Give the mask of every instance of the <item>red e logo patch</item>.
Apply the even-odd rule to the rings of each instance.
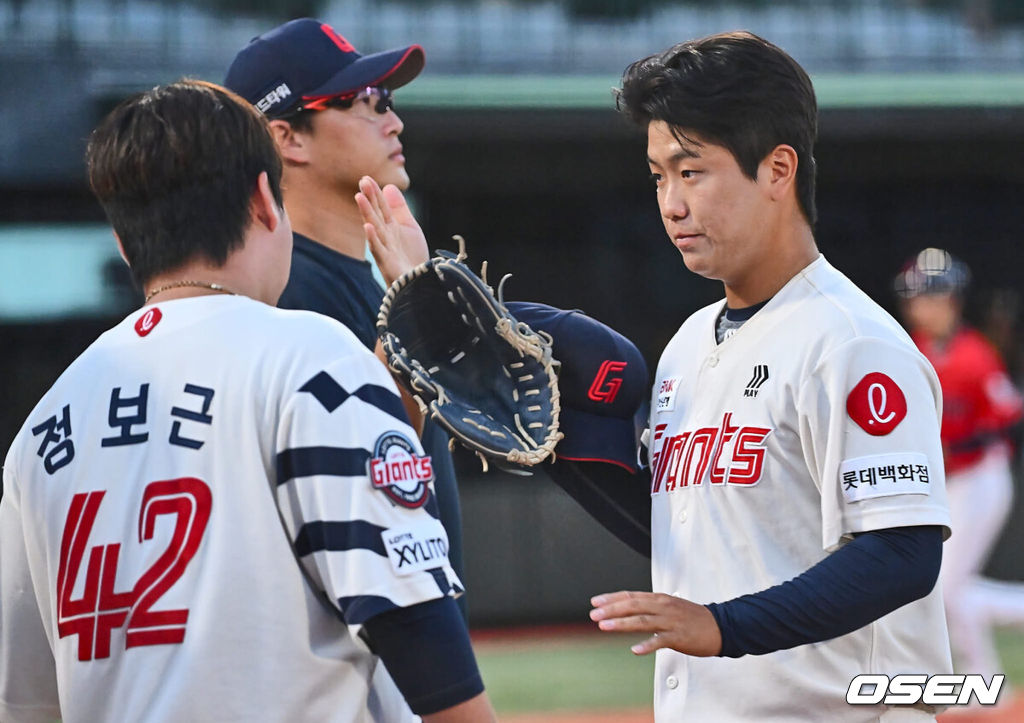
[[[875,436],[882,436],[890,433],[906,417],[907,407],[905,396],[897,384],[885,374],[874,372],[866,375],[853,389],[847,398],[847,413],[866,432]]]
[[[152,331],[162,318],[162,313],[156,306],[146,311],[137,321],[134,326],[137,333],[140,337],[144,337]]]

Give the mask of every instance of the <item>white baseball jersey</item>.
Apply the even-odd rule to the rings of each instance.
[[[941,394],[934,372],[898,324],[821,256],[790,281],[731,337],[716,344],[715,323],[724,302],[715,303],[690,316],[667,346],[658,367],[652,399],[651,428],[653,589],[705,604],[763,590],[801,574],[859,532],[912,525],[949,525],[939,433]],[[657,651],[655,705],[658,721],[871,721],[926,714],[916,710],[848,706],[845,697],[851,678],[860,673],[950,673],[951,665],[940,590],[841,638],[761,656],[696,658],[665,650]]]
[[[102,336],[64,373],[31,414],[7,455],[0,515],[0,719],[7,721],[248,721],[368,721],[369,683],[379,663],[358,636],[362,622],[382,611],[459,593],[462,586],[447,562],[447,538],[436,516],[431,469],[385,368],[340,322],[309,312],[279,310],[247,298],[214,295],[170,301],[139,310]]]

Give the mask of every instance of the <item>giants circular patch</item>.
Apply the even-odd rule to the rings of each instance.
[[[889,434],[905,418],[907,411],[906,399],[900,387],[889,377],[883,373],[873,372],[862,378],[849,394],[846,405],[848,414],[863,430],[872,435],[879,436]]]
[[[422,507],[428,499],[430,490],[429,483],[434,477],[430,455],[417,455],[415,446],[403,435],[394,431],[383,434],[376,442],[373,455],[368,463],[368,473],[374,488],[382,491],[395,503],[408,508]]]

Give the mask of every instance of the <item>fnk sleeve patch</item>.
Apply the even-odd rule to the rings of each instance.
[[[862,457],[846,460],[841,463],[839,475],[843,493],[847,503],[855,503],[869,498],[909,494],[929,495],[931,487],[930,481],[931,477],[927,456],[920,453],[893,453]]]
[[[658,387],[658,396],[655,405],[655,412],[670,412],[674,410],[675,406],[675,401],[679,386],[680,378],[669,378],[660,380]]]
[[[449,543],[445,529],[439,520],[430,518],[413,525],[386,529],[380,533],[393,568],[398,575],[406,575],[426,570],[447,566]]]

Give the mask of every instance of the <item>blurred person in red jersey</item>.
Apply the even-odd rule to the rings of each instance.
[[[994,345],[983,334],[963,321],[963,301],[971,276],[967,266],[943,249],[926,248],[909,261],[895,279],[895,290],[901,301],[903,317],[916,344],[936,370],[943,392],[942,437],[949,503],[956,533],[945,543],[940,578],[942,583],[952,648],[959,672],[989,675],[1003,672],[992,634],[993,624],[1024,624],[1024,584],[992,580],[983,576],[984,567],[1012,509],[1013,490],[1011,433],[1020,422],[1024,405]]]

